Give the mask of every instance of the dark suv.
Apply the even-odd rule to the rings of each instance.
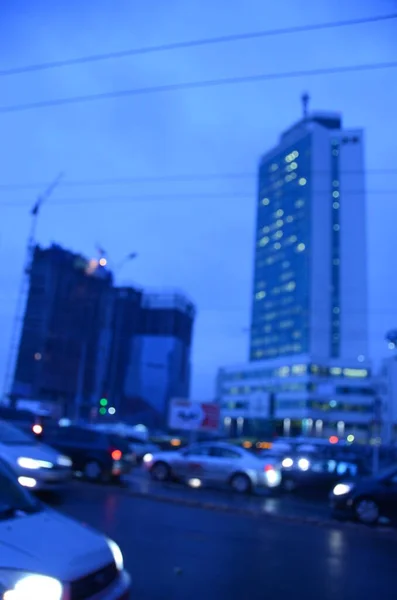
[[[72,459],[74,472],[82,473],[87,480],[103,482],[118,481],[122,475],[128,474],[136,463],[136,456],[131,451],[127,442],[121,436],[93,430],[87,427],[71,426],[67,427],[45,428],[40,439]]]

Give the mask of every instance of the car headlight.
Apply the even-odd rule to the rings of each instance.
[[[17,463],[21,468],[28,469],[36,470],[42,468],[53,468],[53,463],[48,461],[40,460],[35,459],[26,457],[20,457],[17,459]]]
[[[113,556],[114,561],[118,570],[121,571],[124,569],[124,562],[122,553],[120,548],[117,543],[110,539],[107,539],[108,544]]]
[[[310,467],[310,463],[308,459],[304,458],[300,458],[298,461],[298,467],[303,471],[307,471]]]
[[[149,463],[152,462],[153,458],[153,455],[150,453],[148,453],[143,456],[143,460],[145,463]]]
[[[333,492],[334,495],[339,496],[347,494],[354,488],[353,484],[341,483],[339,483],[334,487]]]
[[[61,582],[54,578],[47,576],[8,569],[0,569],[0,596],[1,600],[31,600],[35,599],[46,600],[61,600],[63,593],[63,587]]]
[[[68,457],[63,455],[59,455],[57,459],[57,463],[59,466],[70,467],[72,466],[72,460]]]
[[[287,457],[283,459],[282,463],[282,467],[286,468],[290,468],[293,466],[294,462],[292,458],[288,457]]]

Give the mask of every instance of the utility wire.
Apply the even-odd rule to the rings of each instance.
[[[0,70],[1,77],[53,69],[76,66],[83,64],[119,59],[135,56],[190,48],[221,44],[291,34],[338,28],[392,20],[397,18],[397,13],[391,14],[337,21],[274,29],[262,30],[237,34],[226,35],[209,38],[203,38],[181,42],[175,42],[110,52],[87,55],[69,59],[50,61],[17,67],[13,67]]]
[[[245,192],[241,193],[229,192],[205,192],[185,193],[177,192],[179,193],[159,194],[140,194],[129,196],[107,196],[75,198],[58,198],[50,205],[53,207],[64,205],[74,205],[99,204],[103,203],[114,204],[155,201],[162,201],[166,202],[175,201],[182,202],[190,200],[219,200],[223,199],[230,200],[236,199],[257,200],[257,195],[255,192],[251,194]],[[397,196],[397,188],[388,190],[345,190],[341,192],[341,200],[332,197],[332,190],[316,191],[311,195],[317,196],[320,195],[328,197],[334,202],[339,201],[343,202],[343,196],[347,194],[361,196],[368,194],[391,195]],[[0,207],[6,206],[11,207],[25,207],[30,206],[32,200],[8,201],[0,202]]]
[[[282,72],[265,73],[256,75],[239,76],[161,85],[90,94],[66,97],[4,106],[0,106],[0,113],[5,114],[65,105],[72,105],[128,97],[190,90],[242,84],[264,81],[337,74],[380,70],[397,68],[397,61],[369,63],[341,66]]]
[[[138,176],[124,176],[108,178],[87,179],[75,180],[66,180],[62,183],[62,187],[104,187],[114,185],[126,185],[144,183],[204,182],[208,181],[227,180],[240,180],[258,178],[258,172],[247,172],[225,173],[218,173],[175,174],[170,175]],[[44,182],[35,182],[19,183],[13,182],[0,184],[0,192],[34,190],[43,187]],[[340,170],[340,174],[351,174],[390,175],[397,175],[397,168],[375,168],[371,169]],[[312,174],[330,174],[330,170],[318,170],[310,172]]]

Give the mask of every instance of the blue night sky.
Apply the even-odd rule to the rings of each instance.
[[[65,170],[65,181],[42,211],[37,238],[44,244],[54,241],[90,256],[99,241],[115,264],[132,250],[140,254],[118,274],[118,282],[151,287],[175,287],[184,290],[198,305],[193,357],[193,396],[204,400],[212,396],[217,366],[245,360],[247,355],[256,183],[254,174],[259,156],[277,141],[279,133],[300,117],[300,94],[307,89],[312,97],[311,108],[342,111],[345,125],[365,127],[368,169],[396,169],[395,174],[368,174],[368,217],[371,344],[373,357],[385,352],[384,332],[397,324],[397,280],[391,267],[397,254],[397,181],[396,138],[397,69],[282,80],[138,96],[0,115],[1,147],[0,184],[39,182],[33,189],[0,191],[0,377],[2,381],[29,226],[29,209],[37,192],[61,170]],[[271,2],[267,0],[153,0],[144,3],[133,0],[84,0],[17,0],[1,3],[0,69],[103,52],[220,35],[397,12],[397,0],[314,0]],[[397,60],[397,20],[388,22],[158,53],[0,78],[1,106],[61,97],[214,78]],[[159,175],[252,172],[252,177],[212,181],[156,182],[123,185],[67,186],[69,180]]]

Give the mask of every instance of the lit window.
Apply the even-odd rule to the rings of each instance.
[[[263,226],[262,232],[266,234],[267,233],[270,231],[270,227],[269,226],[265,226],[264,228]]]
[[[292,152],[292,156],[294,160],[295,159],[299,157],[299,152],[295,150],[295,151]]]
[[[344,370],[343,368],[343,375],[347,377],[357,377],[359,378],[368,376],[368,371],[365,369],[363,369],[345,368]]]
[[[293,219],[294,217],[290,215],[286,217],[286,222],[289,223],[293,222]]]
[[[296,284],[294,281],[287,283],[285,287],[286,291],[292,291],[296,288]]]
[[[287,175],[286,174],[285,181],[288,182],[289,182],[295,179],[296,179],[297,176],[296,173],[291,173]]]
[[[297,236],[295,235],[293,235],[291,236],[287,239],[288,244],[289,243],[295,243],[297,240]]]
[[[296,208],[300,208],[304,206],[304,200],[302,199],[300,199],[295,202],[295,206]]]
[[[275,233],[274,237],[277,239],[281,238],[283,236],[283,232],[279,230]]]
[[[282,219],[278,219],[276,222],[276,226],[279,227],[283,226],[283,224],[284,224]]]
[[[341,194],[337,191],[334,191],[332,195],[333,195],[334,198],[338,198],[340,195]]]
[[[284,212],[282,209],[278,209],[275,214],[276,217],[280,217],[283,216]]]
[[[333,208],[335,209],[339,209],[340,205],[338,202],[334,202],[333,204]]]
[[[297,251],[300,252],[304,251],[305,249],[305,244],[303,243],[299,243],[296,248]]]
[[[266,297],[266,292],[262,291],[261,291],[257,293],[256,292],[255,298],[258,300],[260,300]]]
[[[265,197],[267,198],[263,198],[262,201],[262,205],[266,206],[269,205],[270,201],[269,198]]]
[[[290,163],[292,160],[293,162],[293,158],[292,154],[290,154],[285,157],[285,162]]]
[[[304,179],[303,177],[299,179],[298,182],[299,185],[302,186],[306,185],[307,181],[305,177]]]
[[[294,170],[298,168],[298,164],[296,162],[292,162],[289,166],[290,169]]]
[[[339,187],[339,182],[338,180],[334,180],[332,183],[333,186],[335,187]]]
[[[277,241],[274,245],[274,247],[277,251],[278,250],[281,248],[281,244],[278,242]]]
[[[340,226],[337,224],[336,223],[333,227],[334,231],[338,231],[340,230]]]
[[[338,376],[342,374],[342,369],[339,367],[331,367],[330,370],[331,375]]]
[[[274,163],[272,165],[271,163],[270,170],[272,172],[273,172],[277,170],[278,168],[278,164]]]
[[[264,246],[269,242],[269,237],[266,236],[262,238],[259,242],[259,246],[263,247]]]

